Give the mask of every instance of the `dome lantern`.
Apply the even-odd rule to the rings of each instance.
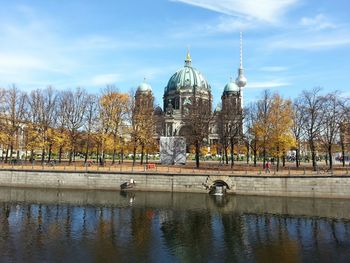
[[[188,47],[187,52],[187,53],[185,61],[185,66],[190,67],[191,67],[191,62],[192,62],[190,54],[190,51]]]

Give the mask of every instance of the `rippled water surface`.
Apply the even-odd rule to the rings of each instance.
[[[0,188],[0,262],[7,262],[350,262],[350,208],[349,201],[345,200],[229,196],[223,197],[200,194],[144,193],[129,193],[101,191],[66,191]]]

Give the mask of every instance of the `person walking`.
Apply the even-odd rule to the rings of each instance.
[[[270,173],[270,169],[271,165],[269,161],[267,161],[265,165],[265,173]]]

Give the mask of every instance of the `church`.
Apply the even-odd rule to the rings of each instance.
[[[202,102],[201,104],[211,115],[207,136],[204,140],[208,146],[217,144],[220,140],[221,126],[225,126],[224,129],[230,129],[234,122],[239,131],[235,136],[240,136],[242,132],[243,89],[247,83],[247,79],[245,78],[242,60],[242,33],[240,39],[240,64],[237,77],[234,82],[232,79],[224,86],[221,98],[221,106],[212,111],[212,103],[213,99],[210,84],[200,71],[193,67],[189,50],[184,62],[184,66],[175,72],[170,78],[164,89],[163,102],[163,108],[157,107],[154,112],[156,119],[155,131],[157,138],[162,136],[171,137],[181,136],[187,139],[191,134],[191,125],[188,121],[189,111],[194,110],[191,106],[193,98],[198,99]],[[135,98],[137,104],[144,104],[147,99],[153,103],[152,87],[144,81],[138,87],[136,91]],[[227,113],[224,123],[220,125],[220,119],[224,113]]]

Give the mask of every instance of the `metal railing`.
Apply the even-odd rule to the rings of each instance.
[[[142,164],[132,165],[132,162],[127,162],[119,164],[106,163],[103,165],[99,165],[95,163],[85,164],[82,162],[74,162],[70,164],[66,162],[62,163],[31,163],[27,162],[17,163],[1,163],[0,165],[0,170],[29,170],[52,171],[77,172],[90,173],[96,172],[125,173],[143,173],[147,174],[151,173],[160,174],[190,174],[197,175],[201,174],[216,175],[229,175],[250,176],[345,176],[350,175],[350,166],[345,167],[337,166],[334,169],[330,170],[325,167],[320,167],[314,172],[310,166],[307,166],[297,168],[290,166],[286,167],[282,167],[277,171],[276,167],[272,167],[270,171],[264,170],[260,164],[256,167],[249,165],[238,164],[234,166],[210,163],[209,165],[203,162],[199,168],[196,169],[193,162],[186,165],[162,165],[158,163],[153,163],[156,165]]]

